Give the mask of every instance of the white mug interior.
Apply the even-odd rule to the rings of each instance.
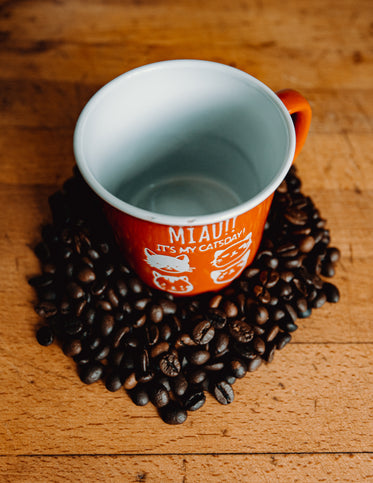
[[[268,197],[282,181],[291,165],[295,148],[295,132],[291,117],[286,108],[273,91],[252,76],[232,67],[212,62],[193,60],[178,60],[161,62],[138,68],[114,79],[96,93],[83,110],[77,122],[74,137],[74,151],[78,166],[87,182],[100,197],[113,206],[136,217],[164,224],[181,225],[202,224],[229,218],[247,211]]]

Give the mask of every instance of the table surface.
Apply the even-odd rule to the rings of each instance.
[[[0,481],[243,481],[247,482],[342,481],[373,481],[373,334],[372,329],[373,203],[373,13],[371,0],[256,0],[90,0],[0,0],[0,257]],[[301,322],[291,344],[277,354],[273,362],[235,383],[236,401],[223,407],[212,398],[182,426],[165,426],[151,405],[141,409],[132,404],[124,392],[108,393],[102,384],[82,385],[73,364],[56,345],[46,348],[37,345],[34,332],[40,321],[33,309],[35,295],[26,278],[39,272],[39,264],[31,249],[40,238],[40,226],[51,219],[47,199],[71,175],[73,166],[72,136],[77,116],[90,96],[110,79],[134,67],[156,61],[176,58],[199,58],[233,65],[259,78],[273,89],[296,88],[309,99],[314,113],[310,134],[296,164],[303,183],[302,191],[311,196],[331,230],[332,245],[339,247],[343,255],[334,280],[341,292],[340,303],[326,305]]]

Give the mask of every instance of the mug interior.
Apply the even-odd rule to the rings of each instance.
[[[112,81],[95,94],[84,109],[78,121],[75,133],[74,146],[77,163],[85,179],[102,198],[119,209],[140,218],[182,224],[203,222],[208,215],[219,213],[226,218],[236,211],[246,211],[270,195],[282,181],[292,162],[295,145],[294,128],[288,111],[272,91],[253,77],[234,68],[209,62],[188,60],[161,62],[130,71]]]

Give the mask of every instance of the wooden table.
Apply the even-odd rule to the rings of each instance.
[[[230,481],[255,482],[334,481],[373,481],[373,333],[372,328],[373,214],[373,85],[373,12],[370,0],[283,0],[207,0],[203,2],[192,0],[1,0],[0,5],[0,252],[1,256],[0,275],[0,481],[157,481],[161,482]],[[40,269],[32,248],[39,239],[41,224],[50,220],[47,198],[71,175],[74,160],[72,152],[72,134],[78,114],[91,95],[111,78],[142,64],[173,58],[199,58],[230,64],[252,74],[275,90],[288,87],[301,91],[311,102],[314,116],[308,140],[296,163],[303,183],[303,191],[312,197],[331,229],[332,243],[340,248],[343,256],[334,279],[341,292],[341,300],[337,305],[328,304],[300,323],[292,343],[276,355],[273,363],[235,383],[236,401],[225,408],[210,397],[203,409],[191,415],[183,426],[165,426],[151,406],[136,408],[122,391],[110,394],[100,383],[85,387],[77,376],[73,362],[63,355],[57,344],[45,349],[37,344],[34,333],[40,319],[34,312],[35,294],[25,280]]]

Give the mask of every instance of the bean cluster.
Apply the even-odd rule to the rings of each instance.
[[[42,241],[36,245],[35,252],[41,262],[42,272],[28,281],[36,290],[38,300],[35,309],[45,323],[36,331],[39,344],[47,346],[57,339],[64,353],[75,361],[80,379],[88,385],[102,379],[110,392],[125,389],[134,403],[140,406],[152,402],[165,422],[171,424],[184,423],[189,412],[203,407],[208,391],[222,404],[230,404],[234,398],[233,383],[239,378],[258,369],[263,362],[272,362],[276,350],[284,348],[297,328],[297,319],[309,317],[314,309],[320,308],[325,302],[338,302],[339,292],[336,286],[321,277],[333,277],[340,254],[338,249],[330,246],[330,233],[312,200],[301,192],[301,183],[294,166],[276,191],[260,248],[254,262],[227,288],[219,292],[190,297],[176,297],[150,288],[143,283],[130,268],[119,251],[101,210],[99,201],[77,172],[63,184],[63,188],[49,198],[53,221],[42,228]]]

